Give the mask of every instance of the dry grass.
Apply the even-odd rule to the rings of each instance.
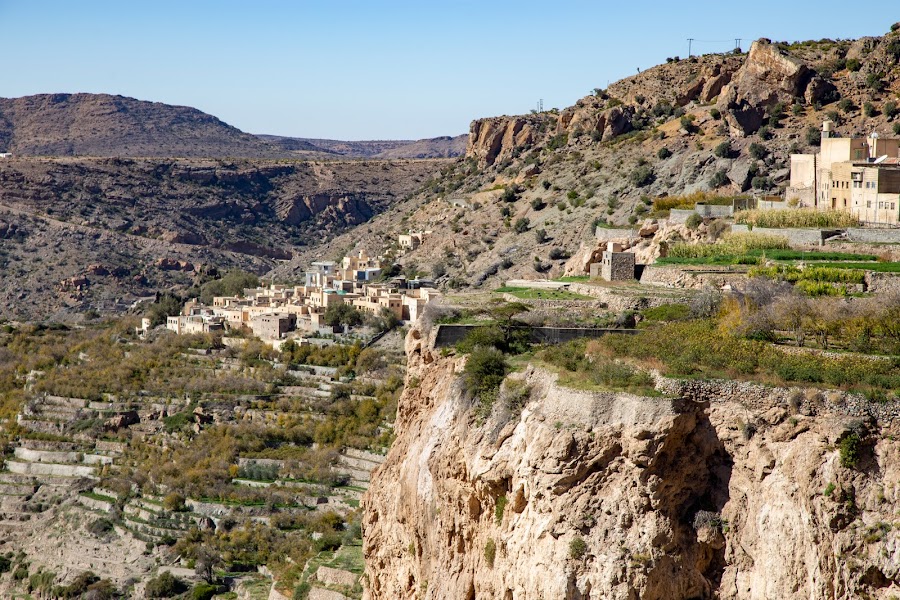
[[[848,213],[840,211],[818,211],[810,209],[762,210],[753,210],[739,211],[735,213],[735,222],[756,227],[777,228],[789,228],[850,227],[859,225],[858,218]]]

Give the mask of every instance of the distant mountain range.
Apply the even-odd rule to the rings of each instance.
[[[465,153],[467,135],[418,140],[356,141],[323,140],[248,134],[198,109],[105,94],[42,94],[10,99],[0,98],[0,150],[23,156],[165,157],[214,158],[359,158],[382,159],[455,157]]]

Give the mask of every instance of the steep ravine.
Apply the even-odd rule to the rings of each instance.
[[[533,388],[521,415],[502,410],[480,423],[455,376],[464,359],[443,356],[429,348],[422,331],[414,329],[407,339],[409,378],[398,411],[397,440],[364,499],[364,545],[368,599],[426,598],[577,599],[817,599],[888,598],[900,594],[900,539],[892,525],[897,512],[899,447],[893,425],[870,417],[850,416],[847,399],[837,393],[820,394],[749,385],[726,385],[728,394],[711,384],[684,385],[679,394],[650,398],[621,393],[586,393],[558,387],[548,373],[533,369],[521,375]],[[863,437],[857,468],[842,467],[836,443],[852,429]],[[696,525],[699,510],[720,514],[721,524]],[[577,538],[585,541],[583,555],[579,555]]]

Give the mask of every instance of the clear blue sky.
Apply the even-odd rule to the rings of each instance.
[[[849,11],[846,3],[823,1],[810,11],[809,3],[785,1],[730,2],[594,1],[421,0],[415,1],[341,0],[112,0],[0,0],[0,37],[3,56],[0,71],[0,96],[9,97],[52,92],[100,92],[197,107],[249,132],[338,139],[406,139],[465,133],[474,117],[528,112],[543,97],[545,108],[569,106],[591,90],[677,55],[687,56],[687,37],[718,42],[694,42],[695,53],[722,51],[732,48],[734,38],[743,38],[745,49],[757,37],[787,40],[854,37],[883,34],[900,15],[893,1],[866,2],[865,10]]]

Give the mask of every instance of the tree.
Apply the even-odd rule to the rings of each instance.
[[[174,295],[169,293],[157,294],[155,302],[151,304],[146,314],[151,321],[151,327],[166,323],[167,317],[171,316],[175,316],[179,314],[183,304],[181,299]]]
[[[521,217],[515,221],[514,228],[515,232],[520,234],[525,232],[528,230],[530,223],[530,219],[527,217]]]
[[[355,326],[360,325],[363,321],[363,317],[359,311],[354,307],[350,305],[341,303],[342,304],[332,304],[326,310],[324,318],[325,323],[330,326],[346,325],[347,326]]]
[[[200,289],[200,301],[204,304],[211,305],[215,296],[243,296],[243,289],[258,287],[260,283],[257,275],[239,270],[233,270],[226,273],[223,277],[203,284]]]
[[[182,581],[174,576],[170,572],[166,571],[147,581],[145,589],[145,596],[152,599],[163,598],[170,598],[185,592],[188,588]]]
[[[809,126],[805,133],[805,140],[807,144],[812,145],[821,145],[821,134],[819,130],[814,126]]]
[[[668,158],[672,156],[672,151],[665,147],[662,147],[657,153],[658,158],[663,160]]]
[[[198,546],[195,558],[195,573],[202,578],[208,583],[213,584],[216,580],[215,569],[222,564],[222,559],[218,552],[205,546]]]
[[[898,109],[896,102],[892,101],[887,101],[883,106],[882,111],[888,119],[892,119],[897,115]]]

